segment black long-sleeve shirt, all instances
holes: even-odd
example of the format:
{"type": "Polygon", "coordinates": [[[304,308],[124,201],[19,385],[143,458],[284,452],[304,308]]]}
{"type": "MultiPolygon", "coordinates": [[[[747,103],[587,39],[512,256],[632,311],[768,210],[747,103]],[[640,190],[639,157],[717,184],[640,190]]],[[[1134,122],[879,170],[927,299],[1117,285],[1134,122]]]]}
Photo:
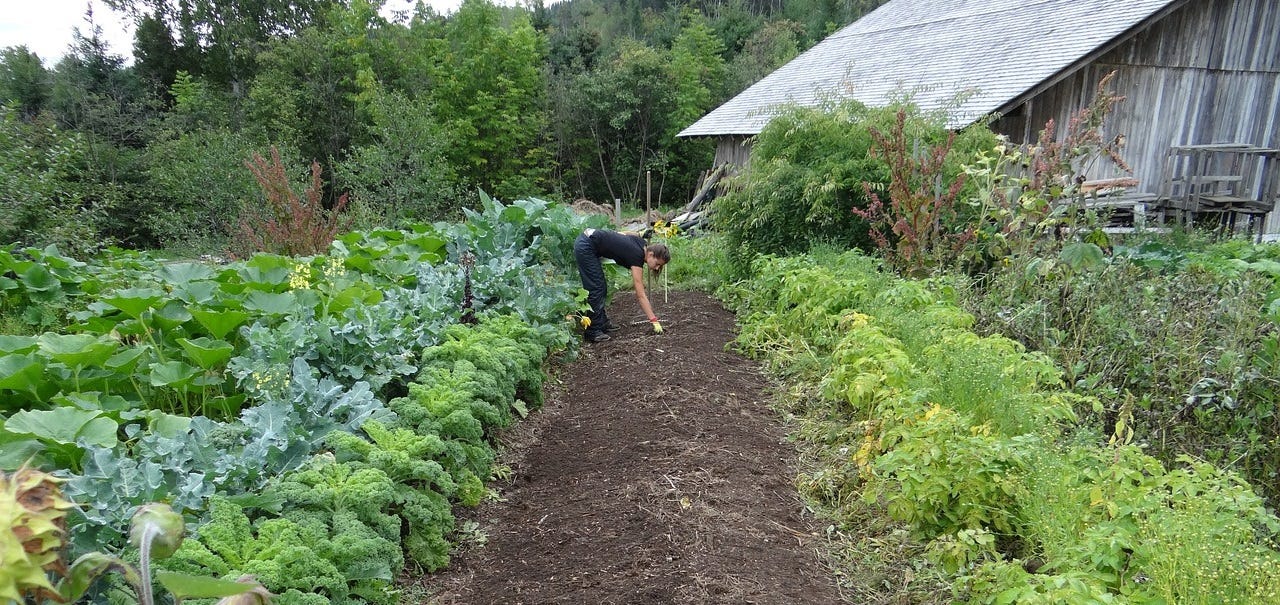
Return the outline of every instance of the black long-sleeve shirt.
{"type": "Polygon", "coordinates": [[[629,268],[645,265],[645,240],[638,236],[619,233],[615,231],[596,229],[589,236],[598,256],[611,259],[620,265],[629,268]]]}

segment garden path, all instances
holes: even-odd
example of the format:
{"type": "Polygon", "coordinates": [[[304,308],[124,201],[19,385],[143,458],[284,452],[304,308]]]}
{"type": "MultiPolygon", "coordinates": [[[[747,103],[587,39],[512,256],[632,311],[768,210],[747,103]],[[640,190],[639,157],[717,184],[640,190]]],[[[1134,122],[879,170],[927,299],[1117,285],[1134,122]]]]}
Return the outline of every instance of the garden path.
{"type": "Polygon", "coordinates": [[[614,322],[625,326],[610,341],[585,346],[579,359],[560,368],[549,382],[545,407],[502,436],[502,462],[512,469],[510,480],[495,485],[502,499],[462,513],[458,523],[474,522],[473,541],[456,553],[451,568],[430,576],[404,579],[406,592],[426,595],[427,603],[446,605],[589,603],[614,604],[834,604],[842,601],[818,551],[824,546],[793,487],[795,451],[769,404],[769,383],[755,363],[725,349],[735,330],[733,315],[704,293],[653,292],[654,308],[664,320],[665,335],[653,335],[630,292],[618,293],[609,311],[614,322]]]}

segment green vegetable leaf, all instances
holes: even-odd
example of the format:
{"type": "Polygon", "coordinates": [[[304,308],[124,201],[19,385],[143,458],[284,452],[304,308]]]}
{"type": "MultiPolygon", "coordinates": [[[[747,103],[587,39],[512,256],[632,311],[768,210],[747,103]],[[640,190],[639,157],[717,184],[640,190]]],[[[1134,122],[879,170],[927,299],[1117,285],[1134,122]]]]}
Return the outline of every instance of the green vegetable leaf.
{"type": "Polygon", "coordinates": [[[252,291],[245,297],[244,308],[251,311],[256,311],[265,315],[285,315],[294,311],[298,306],[296,298],[292,292],[276,293],[271,293],[259,291],[252,291]]]}
{"type": "Polygon", "coordinates": [[[155,322],[163,328],[168,329],[173,329],[192,319],[192,315],[180,301],[170,299],[167,303],[156,310],[153,315],[155,322]]]}
{"type": "Polygon", "coordinates": [[[149,375],[150,383],[154,386],[168,386],[183,391],[199,373],[200,369],[178,361],[152,364],[149,375]]]}
{"type": "Polygon", "coordinates": [[[154,288],[131,288],[117,291],[111,295],[102,298],[102,302],[120,310],[130,317],[137,319],[147,310],[153,307],[160,301],[165,298],[164,292],[154,288]]]}
{"type": "Polygon", "coordinates": [[[189,599],[220,598],[242,594],[257,588],[258,584],[244,583],[230,580],[165,571],[157,571],[155,580],[162,585],[177,599],[189,599]]]}
{"type": "Polygon", "coordinates": [[[207,370],[226,362],[232,356],[233,348],[231,344],[220,340],[215,340],[205,337],[200,337],[195,339],[179,338],[178,342],[182,346],[188,357],[202,369],[207,370]]]}
{"type": "Polygon", "coordinates": [[[98,412],[66,407],[60,407],[52,410],[25,410],[15,413],[5,424],[5,430],[17,434],[29,434],[46,441],[62,444],[75,444],[78,439],[83,439],[86,443],[103,447],[114,447],[117,443],[116,433],[118,428],[117,423],[98,412]]]}
{"type": "Polygon", "coordinates": [[[185,262],[179,263],[166,264],[156,273],[167,282],[175,284],[184,284],[195,281],[210,280],[216,276],[216,272],[209,266],[201,263],[185,262]]]}
{"type": "Polygon", "coordinates": [[[356,286],[352,286],[334,295],[329,303],[329,312],[338,316],[348,308],[359,305],[373,305],[383,301],[383,293],[379,290],[356,286]]]}
{"type": "Polygon", "coordinates": [[[216,293],[220,290],[220,284],[212,281],[197,281],[193,282],[173,284],[173,296],[183,301],[188,304],[204,304],[213,301],[216,293]]]}
{"type": "Polygon", "coordinates": [[[48,269],[41,265],[34,265],[21,274],[20,279],[24,285],[29,291],[36,292],[52,292],[61,290],[61,283],[48,269]]]}
{"type": "Polygon", "coordinates": [[[51,399],[53,403],[61,406],[72,407],[93,412],[101,412],[114,418],[128,420],[142,416],[144,412],[140,408],[139,404],[118,395],[106,395],[96,392],[75,392],[58,394],[51,399]]]}
{"type": "Polygon", "coordinates": [[[39,336],[37,340],[40,351],[45,355],[74,369],[78,369],[90,366],[99,366],[106,362],[116,351],[119,343],[107,337],[82,334],[66,334],[46,333],[39,336]]]}
{"type": "Polygon", "coordinates": [[[12,471],[20,467],[43,449],[41,442],[25,435],[12,433],[5,430],[0,430],[0,470],[12,471]]]}
{"type": "Polygon", "coordinates": [[[35,337],[31,336],[5,335],[0,335],[0,353],[27,353],[33,351],[37,348],[37,342],[35,337]]]}
{"type": "Polygon", "coordinates": [[[149,412],[149,418],[150,422],[149,426],[152,433],[165,438],[174,439],[186,435],[189,430],[192,420],[190,417],[174,415],[161,412],[157,410],[153,410],[149,412]]]}
{"type": "Polygon", "coordinates": [[[123,373],[131,373],[138,363],[145,351],[143,347],[136,347],[121,351],[104,362],[105,367],[113,369],[123,373]]]}
{"type": "Polygon", "coordinates": [[[1061,260],[1069,266],[1076,270],[1088,270],[1102,266],[1105,262],[1103,251],[1095,243],[1075,242],[1065,246],[1060,254],[1061,260]]]}
{"type": "Polygon", "coordinates": [[[0,357],[0,389],[6,389],[36,393],[41,381],[43,372],[42,365],[37,357],[33,354],[10,354],[0,357]]]}
{"type": "Polygon", "coordinates": [[[199,324],[205,328],[215,338],[221,339],[244,323],[250,315],[239,310],[229,309],[218,310],[196,307],[188,310],[199,324]]]}

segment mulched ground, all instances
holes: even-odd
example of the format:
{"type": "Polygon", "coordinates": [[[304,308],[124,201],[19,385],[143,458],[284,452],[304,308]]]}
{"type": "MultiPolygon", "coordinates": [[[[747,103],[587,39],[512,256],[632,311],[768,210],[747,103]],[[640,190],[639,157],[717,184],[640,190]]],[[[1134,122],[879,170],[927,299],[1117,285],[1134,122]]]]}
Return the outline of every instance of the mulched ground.
{"type": "Polygon", "coordinates": [[[631,292],[619,292],[609,310],[613,322],[625,326],[608,342],[586,345],[580,358],[562,369],[548,387],[546,406],[503,436],[503,460],[513,470],[510,482],[496,486],[504,500],[484,504],[459,519],[476,522],[486,541],[461,550],[449,569],[416,581],[437,605],[588,603],[617,604],[747,604],[838,603],[842,601],[818,551],[824,547],[793,488],[795,451],[768,405],[768,383],[754,363],[724,349],[734,334],[733,316],[705,294],[687,292],[653,293],[654,310],[664,319],[665,335],[653,335],[631,292]]]}

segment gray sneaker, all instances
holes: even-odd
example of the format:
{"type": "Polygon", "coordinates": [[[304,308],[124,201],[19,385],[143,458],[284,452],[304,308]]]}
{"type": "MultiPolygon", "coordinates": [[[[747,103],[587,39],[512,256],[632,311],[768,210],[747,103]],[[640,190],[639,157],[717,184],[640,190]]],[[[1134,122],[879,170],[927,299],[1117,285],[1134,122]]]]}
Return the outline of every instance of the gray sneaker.
{"type": "Polygon", "coordinates": [[[606,333],[604,331],[586,335],[586,340],[592,343],[597,343],[606,341],[611,340],[611,337],[606,333]]]}

